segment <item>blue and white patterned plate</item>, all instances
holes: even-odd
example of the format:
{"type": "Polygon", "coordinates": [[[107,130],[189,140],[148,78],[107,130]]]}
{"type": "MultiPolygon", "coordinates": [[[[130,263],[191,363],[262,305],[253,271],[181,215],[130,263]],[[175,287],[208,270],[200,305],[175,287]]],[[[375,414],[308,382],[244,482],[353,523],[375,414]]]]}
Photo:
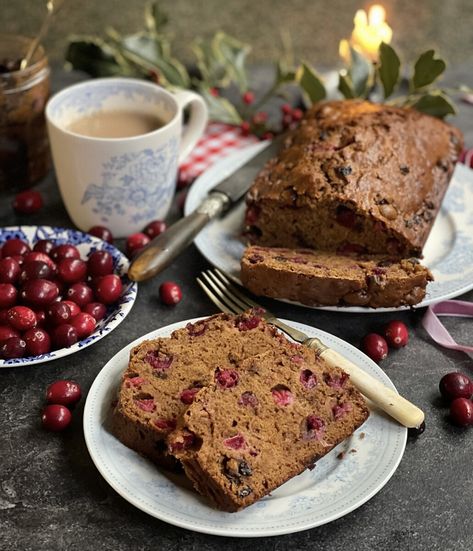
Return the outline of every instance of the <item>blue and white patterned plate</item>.
{"type": "Polygon", "coordinates": [[[85,259],[96,250],[104,250],[112,254],[114,265],[114,271],[122,277],[124,288],[121,298],[117,303],[109,307],[105,318],[98,323],[95,331],[88,337],[67,348],[58,349],[42,355],[0,361],[0,368],[29,365],[46,362],[72,354],[96,342],[108,334],[119,325],[128,314],[132,307],[137,295],[137,284],[130,281],[126,278],[129,264],[128,259],[115,247],[93,236],[73,229],[45,226],[17,226],[0,228],[0,246],[7,240],[11,238],[18,238],[22,239],[31,245],[42,239],[49,239],[58,244],[70,243],[76,246],[81,254],[81,258],[85,259]]]}
{"type": "MultiPolygon", "coordinates": [[[[164,521],[187,529],[216,535],[239,537],[256,537],[280,535],[304,530],[328,523],[358,508],[376,494],[388,481],[400,463],[406,444],[407,430],[381,412],[373,411],[367,421],[351,436],[318,462],[315,469],[306,471],[288,482],[257,503],[238,513],[224,513],[211,508],[203,498],[168,478],[152,463],[122,444],[109,432],[111,404],[115,400],[122,373],[126,369],[131,349],[145,339],[168,336],[176,329],[183,327],[194,319],[177,323],[152,332],[132,342],[110,360],[97,376],[88,394],[84,412],[84,431],[87,447],[96,466],[104,478],[119,494],[133,505],[151,515],[164,521]]],[[[371,360],[359,350],[339,338],[306,325],[285,320],[289,324],[313,337],[319,337],[330,347],[339,352],[390,388],[395,388],[387,375],[371,360]]]]}
{"type": "MultiPolygon", "coordinates": [[[[414,307],[419,308],[461,295],[473,288],[473,170],[459,163],[456,168],[441,208],[423,251],[424,255],[423,264],[430,268],[436,280],[428,284],[425,299],[414,307]]],[[[240,283],[240,260],[245,247],[240,238],[244,215],[244,204],[241,203],[223,218],[213,221],[196,237],[195,245],[210,263],[229,274],[236,282],[240,283]]],[[[194,183],[188,194],[185,206],[185,214],[189,214],[197,207],[206,195],[208,191],[264,147],[264,143],[258,143],[228,156],[203,173],[194,183]]],[[[376,309],[361,307],[324,307],[320,309],[362,313],[382,312],[397,310],[401,308],[380,308],[376,309]]]]}

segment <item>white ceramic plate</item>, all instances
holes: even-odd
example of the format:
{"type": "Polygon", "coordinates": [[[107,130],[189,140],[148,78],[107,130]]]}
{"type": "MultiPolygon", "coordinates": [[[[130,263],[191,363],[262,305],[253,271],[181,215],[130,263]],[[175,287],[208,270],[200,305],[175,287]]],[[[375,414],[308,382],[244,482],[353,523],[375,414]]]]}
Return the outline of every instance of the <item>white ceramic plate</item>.
{"type": "MultiPolygon", "coordinates": [[[[435,280],[428,285],[425,299],[414,307],[423,307],[446,299],[455,297],[473,289],[473,170],[458,163],[443,204],[424,249],[423,263],[432,270],[435,280]]],[[[229,274],[231,278],[240,284],[240,260],[245,247],[240,237],[242,229],[245,208],[243,202],[223,218],[213,221],[196,237],[195,244],[206,259],[213,265],[229,274]]],[[[195,181],[188,194],[185,206],[185,214],[192,212],[201,202],[209,190],[255,154],[260,149],[264,147],[265,143],[259,143],[228,156],[214,165],[195,181]]],[[[399,308],[381,308],[375,309],[364,307],[318,307],[322,309],[364,313],[391,311],[399,308]]]]}
{"type": "Polygon", "coordinates": [[[137,292],[137,284],[130,281],[125,277],[128,270],[129,262],[125,255],[113,246],[91,235],[76,230],[49,226],[17,226],[0,228],[0,246],[7,240],[13,238],[22,239],[31,245],[42,239],[49,239],[58,244],[70,243],[78,248],[82,259],[86,259],[93,252],[97,250],[104,250],[112,254],[114,265],[114,272],[123,278],[124,288],[120,300],[115,304],[109,307],[105,318],[98,323],[95,331],[88,337],[67,348],[58,349],[43,355],[4,360],[0,360],[0,368],[38,364],[70,355],[96,342],[107,335],[121,323],[128,314],[136,300],[137,292]]]}
{"type": "MultiPolygon", "coordinates": [[[[127,367],[130,349],[143,340],[169,335],[174,330],[197,320],[186,320],[152,332],[134,341],[113,357],[99,373],[89,392],[84,411],[84,430],[87,447],[96,466],[107,482],[124,498],[141,510],[168,523],[192,530],[216,535],[246,537],[274,536],[309,529],[332,521],[356,509],[377,493],[386,483],[395,471],[403,455],[408,431],[383,414],[374,411],[360,429],[317,463],[316,468],[297,476],[257,503],[238,513],[224,513],[212,509],[203,498],[170,480],[153,464],[122,444],[108,430],[112,402],[115,398],[122,373],[127,367]],[[342,451],[346,452],[343,458],[336,457],[342,451]]],[[[287,321],[287,323],[311,336],[320,337],[329,346],[341,353],[389,387],[394,388],[389,378],[376,364],[360,351],[337,337],[303,324],[287,321]]]]}

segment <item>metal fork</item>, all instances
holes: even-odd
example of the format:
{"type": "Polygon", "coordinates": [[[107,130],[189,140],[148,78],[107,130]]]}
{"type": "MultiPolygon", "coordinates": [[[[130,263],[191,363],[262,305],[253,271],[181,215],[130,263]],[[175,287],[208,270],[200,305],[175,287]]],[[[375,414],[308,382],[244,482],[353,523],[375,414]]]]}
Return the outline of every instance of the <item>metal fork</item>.
{"type": "Polygon", "coordinates": [[[251,308],[257,308],[261,310],[261,315],[268,323],[277,327],[296,341],[312,349],[330,365],[339,367],[349,374],[351,382],[356,386],[361,393],[379,408],[408,428],[419,428],[424,420],[424,413],[416,406],[393,390],[387,387],[356,365],[334,350],[326,346],[320,339],[311,337],[279,320],[270,312],[249,298],[228,279],[219,269],[202,271],[202,279],[198,277],[197,282],[212,301],[222,312],[232,314],[239,314],[251,308]]]}

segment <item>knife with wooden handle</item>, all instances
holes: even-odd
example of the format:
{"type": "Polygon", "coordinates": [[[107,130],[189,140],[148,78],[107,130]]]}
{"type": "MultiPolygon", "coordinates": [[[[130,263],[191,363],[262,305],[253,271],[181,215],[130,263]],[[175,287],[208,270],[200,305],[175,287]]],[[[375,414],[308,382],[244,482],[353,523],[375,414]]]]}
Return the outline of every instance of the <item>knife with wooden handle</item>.
{"type": "Polygon", "coordinates": [[[132,262],[128,271],[128,277],[133,281],[143,281],[156,275],[168,266],[194,239],[203,228],[213,219],[225,213],[241,199],[248,190],[256,176],[266,162],[277,154],[282,144],[282,136],[269,142],[247,162],[228,175],[215,187],[210,190],[207,196],[197,209],[171,226],[164,232],[149,242],[132,262]]]}

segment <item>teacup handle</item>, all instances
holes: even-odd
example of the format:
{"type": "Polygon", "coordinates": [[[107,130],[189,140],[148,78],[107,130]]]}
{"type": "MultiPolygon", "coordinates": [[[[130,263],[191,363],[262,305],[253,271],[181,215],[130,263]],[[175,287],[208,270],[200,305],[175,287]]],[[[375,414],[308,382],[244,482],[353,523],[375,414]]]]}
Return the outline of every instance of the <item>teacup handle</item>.
{"type": "Polygon", "coordinates": [[[181,140],[179,156],[179,164],[185,159],[194,147],[199,139],[203,134],[207,125],[208,119],[208,111],[206,103],[200,95],[191,91],[182,90],[175,93],[174,97],[178,104],[180,109],[184,110],[187,106],[191,106],[190,120],[184,132],[181,140]]]}

